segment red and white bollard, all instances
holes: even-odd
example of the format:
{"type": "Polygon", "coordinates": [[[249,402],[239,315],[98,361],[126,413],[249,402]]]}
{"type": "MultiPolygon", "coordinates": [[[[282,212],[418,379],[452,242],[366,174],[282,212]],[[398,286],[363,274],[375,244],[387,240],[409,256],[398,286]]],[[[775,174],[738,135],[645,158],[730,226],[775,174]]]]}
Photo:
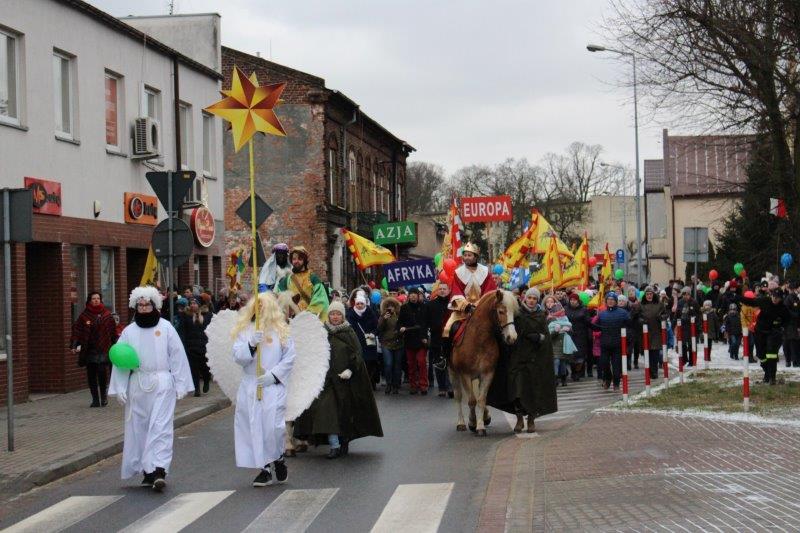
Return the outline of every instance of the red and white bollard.
{"type": "Polygon", "coordinates": [[[649,358],[650,354],[650,345],[648,328],[647,324],[644,323],[642,333],[642,341],[644,360],[645,391],[646,397],[650,396],[651,379],[650,372],[650,362],[649,358]]]}
{"type": "Polygon", "coordinates": [[[684,384],[684,368],[683,339],[683,331],[682,320],[678,318],[676,329],[676,342],[678,350],[678,373],[679,371],[680,384],[684,384]]]}
{"type": "Polygon", "coordinates": [[[621,359],[622,367],[622,386],[623,400],[627,405],[628,401],[628,394],[629,390],[628,385],[628,374],[627,363],[628,359],[627,352],[627,347],[626,328],[621,328],[621,345],[622,355],[621,359]]]}
{"type": "Polygon", "coordinates": [[[665,388],[669,386],[669,361],[667,343],[667,334],[666,321],[661,321],[661,336],[662,348],[663,370],[663,376],[665,388]]]}
{"type": "Polygon", "coordinates": [[[745,412],[749,412],[750,388],[749,360],[750,354],[749,335],[749,331],[747,327],[743,327],[742,330],[743,356],[743,408],[745,412]]]}
{"type": "Polygon", "coordinates": [[[691,325],[690,329],[691,339],[691,362],[693,367],[696,368],[697,366],[697,339],[696,318],[691,316],[691,325]]]}
{"type": "Polygon", "coordinates": [[[709,330],[708,317],[707,313],[703,313],[703,325],[702,325],[704,337],[704,369],[708,370],[711,359],[709,330]]]}

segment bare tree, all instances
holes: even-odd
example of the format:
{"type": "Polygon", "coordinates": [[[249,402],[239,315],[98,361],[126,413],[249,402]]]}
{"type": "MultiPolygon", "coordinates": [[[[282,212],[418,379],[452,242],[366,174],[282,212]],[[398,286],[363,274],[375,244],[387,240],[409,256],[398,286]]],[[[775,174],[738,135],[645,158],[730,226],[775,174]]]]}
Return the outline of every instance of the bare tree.
{"type": "Polygon", "coordinates": [[[775,171],[780,176],[779,193],[786,198],[790,212],[797,214],[800,183],[800,112],[798,105],[800,78],[797,61],[800,56],[800,1],[790,0],[610,0],[615,15],[604,23],[606,33],[616,41],[616,47],[636,55],[639,69],[639,85],[650,108],[656,111],[668,111],[696,127],[700,125],[735,132],[765,132],[770,139],[775,171]]]}
{"type": "Polygon", "coordinates": [[[446,208],[445,173],[441,166],[426,162],[412,162],[407,166],[406,177],[406,200],[409,213],[435,212],[446,208]]]}

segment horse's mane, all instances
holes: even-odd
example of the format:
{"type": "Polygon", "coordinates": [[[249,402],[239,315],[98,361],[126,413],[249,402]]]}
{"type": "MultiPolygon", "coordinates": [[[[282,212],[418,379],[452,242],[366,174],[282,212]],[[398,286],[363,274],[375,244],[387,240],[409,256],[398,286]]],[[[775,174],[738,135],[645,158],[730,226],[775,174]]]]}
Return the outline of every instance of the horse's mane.
{"type": "Polygon", "coordinates": [[[503,294],[503,302],[511,316],[514,316],[518,314],[519,304],[517,300],[511,292],[500,289],[495,289],[497,290],[490,291],[483,295],[477,303],[475,309],[475,313],[478,314],[488,313],[489,311],[494,309],[494,301],[496,298],[496,292],[499,291],[503,294]]]}

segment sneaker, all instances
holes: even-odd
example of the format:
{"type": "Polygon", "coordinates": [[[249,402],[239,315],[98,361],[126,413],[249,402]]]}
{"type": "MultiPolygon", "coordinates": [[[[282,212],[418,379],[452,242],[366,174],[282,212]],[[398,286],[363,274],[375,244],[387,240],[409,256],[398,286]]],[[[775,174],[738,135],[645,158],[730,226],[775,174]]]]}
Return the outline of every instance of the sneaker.
{"type": "Polygon", "coordinates": [[[166,478],[166,473],[164,469],[158,466],[153,474],[154,478],[152,488],[157,492],[162,492],[166,485],[165,476],[166,478]]]}
{"type": "Polygon", "coordinates": [[[273,463],[276,481],[281,484],[286,482],[288,479],[288,469],[285,462],[283,458],[281,458],[273,463]]]}
{"type": "Polygon", "coordinates": [[[152,487],[154,482],[155,477],[155,473],[154,472],[152,473],[145,473],[143,478],[140,484],[141,486],[152,487]]]}
{"type": "Polygon", "coordinates": [[[331,448],[327,456],[328,459],[336,459],[340,457],[341,457],[342,453],[340,446],[335,448],[331,448]]]}
{"type": "Polygon", "coordinates": [[[262,469],[253,482],[253,487],[262,487],[271,485],[275,484],[272,475],[269,465],[262,469]]]}
{"type": "Polygon", "coordinates": [[[200,391],[196,389],[193,396],[196,397],[201,397],[201,395],[200,391]]]}

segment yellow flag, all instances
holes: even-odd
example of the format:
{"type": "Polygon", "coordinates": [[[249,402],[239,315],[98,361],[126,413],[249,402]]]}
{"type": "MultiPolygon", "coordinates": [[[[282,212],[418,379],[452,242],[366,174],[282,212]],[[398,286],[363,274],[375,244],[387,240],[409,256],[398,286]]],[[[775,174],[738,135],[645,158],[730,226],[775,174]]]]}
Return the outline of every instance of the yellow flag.
{"type": "Polygon", "coordinates": [[[375,265],[391,263],[396,260],[390,250],[371,241],[357,234],[342,228],[342,233],[347,243],[348,248],[352,255],[358,268],[362,270],[375,265]]]}
{"type": "Polygon", "coordinates": [[[568,264],[564,271],[561,287],[565,288],[588,285],[588,258],[589,254],[588,249],[588,239],[586,233],[581,243],[578,247],[575,253],[575,257],[568,264]]]}
{"type": "Polygon", "coordinates": [[[149,250],[144,269],[139,286],[156,285],[156,281],[158,269],[158,262],[151,247],[149,250]]]}
{"type": "Polygon", "coordinates": [[[606,242],[604,253],[603,265],[602,265],[599,277],[599,280],[601,283],[613,278],[612,277],[613,273],[611,256],[608,248],[609,244],[606,242]]]}
{"type": "Polygon", "coordinates": [[[528,285],[532,287],[536,286],[543,287],[555,286],[561,280],[561,267],[558,258],[557,245],[555,237],[551,237],[550,242],[545,254],[542,259],[542,266],[529,280],[528,285]]]}
{"type": "Polygon", "coordinates": [[[541,254],[546,253],[550,243],[550,237],[555,235],[558,253],[571,259],[573,255],[569,248],[564,242],[560,240],[550,224],[537,210],[533,210],[531,226],[534,229],[532,253],[537,253],[541,254]]]}
{"type": "Polygon", "coordinates": [[[533,224],[518,238],[512,243],[508,247],[498,259],[498,263],[502,264],[506,269],[510,269],[521,266],[526,260],[533,246],[533,242],[532,238],[535,231],[535,227],[533,224]]]}

